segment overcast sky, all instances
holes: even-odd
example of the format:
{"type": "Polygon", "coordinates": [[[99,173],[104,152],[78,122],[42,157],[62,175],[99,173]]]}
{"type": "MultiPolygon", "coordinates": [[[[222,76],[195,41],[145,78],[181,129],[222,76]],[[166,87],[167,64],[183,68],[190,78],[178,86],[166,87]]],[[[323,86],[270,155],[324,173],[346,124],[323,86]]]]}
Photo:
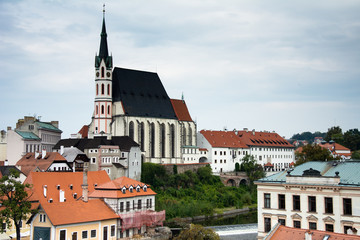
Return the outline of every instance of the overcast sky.
{"type": "MultiPolygon", "coordinates": [[[[339,125],[344,131],[360,127],[360,0],[293,1],[195,0],[135,0],[131,1],[106,1],[106,22],[109,50],[113,56],[114,66],[157,72],[170,98],[180,99],[183,93],[192,118],[198,123],[198,129],[229,130],[246,128],[260,130],[275,131],[286,137],[306,131],[326,131],[330,126],[339,125]]],[[[0,0],[0,7],[0,129],[15,125],[18,119],[26,115],[38,115],[44,121],[59,120],[64,139],[91,121],[95,91],[94,82],[94,58],[99,49],[103,1],[75,0],[27,0],[0,0]]]]}

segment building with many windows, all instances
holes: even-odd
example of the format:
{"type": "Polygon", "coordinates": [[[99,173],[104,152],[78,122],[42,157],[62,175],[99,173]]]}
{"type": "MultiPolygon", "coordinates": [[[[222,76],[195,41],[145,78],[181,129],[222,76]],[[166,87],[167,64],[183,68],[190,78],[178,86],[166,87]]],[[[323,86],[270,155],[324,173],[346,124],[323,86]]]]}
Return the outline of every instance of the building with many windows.
{"type": "Polygon", "coordinates": [[[208,160],[211,164],[214,173],[234,171],[236,162],[237,163],[241,164],[241,159],[247,155],[252,155],[260,165],[265,166],[268,171],[279,171],[289,168],[294,161],[294,146],[274,132],[256,132],[255,130],[249,131],[245,129],[241,131],[235,129],[232,131],[221,131],[201,130],[198,134],[198,139],[197,143],[200,148],[208,149],[208,160]]]}
{"type": "Polygon", "coordinates": [[[296,167],[292,170],[281,172],[261,179],[256,182],[258,193],[258,238],[261,239],[278,223],[290,227],[306,229],[360,235],[360,208],[358,207],[360,203],[360,180],[358,172],[360,165],[360,161],[333,161],[331,162],[308,162],[296,167]]]}
{"type": "Polygon", "coordinates": [[[94,109],[91,123],[87,126],[88,133],[76,134],[90,138],[97,136],[128,136],[140,145],[143,161],[164,164],[174,163],[197,162],[199,154],[196,154],[196,125],[190,115],[184,99],[170,99],[157,73],[116,67],[113,68],[113,58],[108,54],[107,35],[104,18],[103,20],[99,52],[95,59],[95,90],[94,109]],[[193,152],[192,156],[188,156],[189,152],[193,152]],[[182,155],[186,153],[185,157],[182,155]]]}

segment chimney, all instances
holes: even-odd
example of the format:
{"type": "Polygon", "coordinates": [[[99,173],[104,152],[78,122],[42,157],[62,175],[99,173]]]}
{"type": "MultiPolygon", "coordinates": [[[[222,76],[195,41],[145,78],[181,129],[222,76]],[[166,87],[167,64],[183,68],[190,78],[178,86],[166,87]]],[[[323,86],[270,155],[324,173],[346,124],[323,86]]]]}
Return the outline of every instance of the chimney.
{"type": "Polygon", "coordinates": [[[44,147],[42,150],[42,159],[44,159],[46,155],[46,149],[44,147]]]}
{"type": "Polygon", "coordinates": [[[63,155],[64,153],[64,146],[62,146],[64,145],[60,146],[60,155],[63,155]]]}
{"type": "Polygon", "coordinates": [[[312,233],[310,231],[306,231],[305,234],[305,240],[312,240],[312,233]]]}
{"type": "Polygon", "coordinates": [[[59,202],[65,202],[65,192],[62,190],[60,190],[59,193],[59,202]]]}
{"type": "Polygon", "coordinates": [[[12,128],[13,127],[9,126],[7,127],[7,131],[12,130],[12,128]]]}
{"type": "Polygon", "coordinates": [[[4,164],[4,166],[8,166],[8,161],[9,160],[5,159],[4,164]]]}
{"type": "Polygon", "coordinates": [[[82,198],[84,202],[88,202],[88,180],[87,182],[88,176],[88,163],[86,162],[84,162],[83,173],[83,184],[81,185],[82,187],[83,192],[82,193],[82,198]]]}
{"type": "Polygon", "coordinates": [[[254,130],[253,128],[252,133],[255,137],[255,129],[254,130]]]}
{"type": "Polygon", "coordinates": [[[37,151],[35,151],[35,158],[36,160],[39,156],[41,154],[37,151]]]}
{"type": "Polygon", "coordinates": [[[51,125],[56,126],[54,127],[59,128],[59,121],[51,121],[51,125]]]}

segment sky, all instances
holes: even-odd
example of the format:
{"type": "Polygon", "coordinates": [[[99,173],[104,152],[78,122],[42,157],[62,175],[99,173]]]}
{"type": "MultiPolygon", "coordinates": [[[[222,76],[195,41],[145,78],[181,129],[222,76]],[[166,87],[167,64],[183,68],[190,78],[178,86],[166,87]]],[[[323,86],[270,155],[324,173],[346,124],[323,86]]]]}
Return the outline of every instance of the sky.
{"type": "MultiPolygon", "coordinates": [[[[197,122],[197,130],[252,129],[259,131],[274,131],[288,138],[294,134],[309,131],[325,132],[332,126],[340,126],[344,131],[360,127],[360,0],[279,1],[235,0],[166,0],[135,0],[131,1],[106,1],[106,23],[109,51],[112,55],[114,66],[158,73],[170,98],[181,99],[182,93],[193,119],[197,122]]],[[[58,120],[63,138],[67,138],[91,121],[95,91],[94,81],[95,77],[94,60],[99,48],[104,1],[76,0],[0,0],[0,130],[10,126],[14,128],[18,119],[35,115],[43,121],[58,120]]]]}

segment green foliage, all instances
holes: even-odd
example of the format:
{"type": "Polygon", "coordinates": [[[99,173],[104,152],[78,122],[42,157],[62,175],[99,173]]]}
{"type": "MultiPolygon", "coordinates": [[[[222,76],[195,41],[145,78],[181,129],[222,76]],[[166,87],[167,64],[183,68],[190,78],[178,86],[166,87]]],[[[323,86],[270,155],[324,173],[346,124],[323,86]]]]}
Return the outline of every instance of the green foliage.
{"type": "Polygon", "coordinates": [[[342,129],[338,126],[334,126],[330,128],[329,128],[327,133],[324,139],[325,141],[329,142],[330,140],[334,140],[336,142],[342,145],[343,139],[342,129]]]}
{"type": "Polygon", "coordinates": [[[186,240],[190,239],[197,240],[219,240],[220,238],[218,234],[211,229],[210,228],[206,228],[202,227],[204,226],[191,224],[189,228],[185,229],[184,230],[180,232],[179,236],[178,236],[173,239],[178,240],[186,240]]]}
{"type": "Polygon", "coordinates": [[[295,155],[296,161],[296,165],[299,165],[306,162],[311,161],[329,161],[334,160],[334,159],[328,149],[322,147],[318,145],[316,145],[308,144],[301,149],[303,150],[299,153],[298,151],[295,155]]]}
{"type": "Polygon", "coordinates": [[[177,166],[178,165],[173,165],[173,174],[177,174],[178,173],[177,166]]]}
{"type": "Polygon", "coordinates": [[[141,181],[146,183],[150,185],[155,188],[162,186],[163,186],[166,180],[167,176],[166,172],[165,167],[159,164],[149,163],[144,163],[142,164],[141,181]]]}
{"type": "MultiPolygon", "coordinates": [[[[352,151],[360,150],[360,133],[358,129],[351,129],[344,133],[343,140],[343,144],[352,151]]],[[[360,159],[360,158],[356,158],[359,159],[360,159]]]]}
{"type": "Polygon", "coordinates": [[[3,208],[0,212],[0,221],[6,222],[8,226],[11,226],[11,219],[15,225],[16,231],[17,239],[20,239],[20,220],[26,220],[30,213],[35,213],[36,211],[31,209],[31,203],[32,202],[28,201],[29,197],[26,190],[32,187],[28,184],[23,184],[18,180],[20,173],[12,168],[9,174],[4,176],[0,179],[0,203],[3,208]]]}
{"type": "Polygon", "coordinates": [[[254,181],[259,179],[265,177],[265,173],[261,165],[257,164],[256,159],[255,161],[254,156],[247,155],[242,159],[241,168],[240,166],[241,171],[247,172],[246,173],[250,181],[251,186],[252,185],[254,181]]]}
{"type": "Polygon", "coordinates": [[[240,172],[240,165],[237,161],[237,163],[235,163],[235,172],[240,172]]]}
{"type": "Polygon", "coordinates": [[[291,139],[300,140],[305,140],[309,142],[310,143],[312,143],[313,142],[315,137],[323,137],[323,139],[326,135],[326,133],[322,133],[318,131],[317,131],[313,133],[309,132],[304,132],[300,134],[299,133],[295,134],[291,137],[291,139]]]}
{"type": "Polygon", "coordinates": [[[352,154],[352,159],[360,160],[360,151],[354,151],[352,154]]]}

